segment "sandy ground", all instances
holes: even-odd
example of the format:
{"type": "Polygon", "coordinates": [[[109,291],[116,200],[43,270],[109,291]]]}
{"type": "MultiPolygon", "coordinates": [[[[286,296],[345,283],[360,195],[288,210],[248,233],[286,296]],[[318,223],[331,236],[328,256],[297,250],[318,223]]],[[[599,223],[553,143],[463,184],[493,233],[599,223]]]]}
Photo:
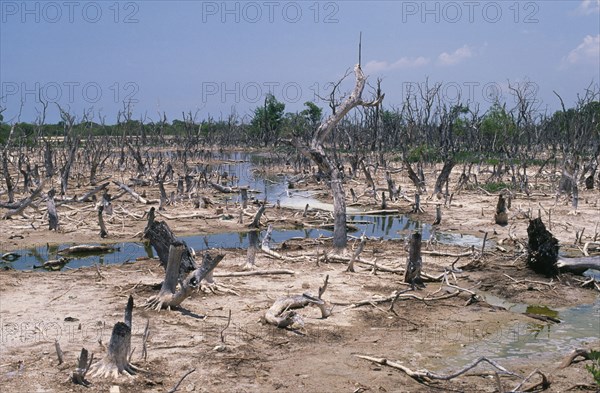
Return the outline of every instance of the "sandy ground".
{"type": "MultiPolygon", "coordinates": [[[[389,297],[394,290],[405,289],[403,275],[385,272],[360,263],[357,273],[345,273],[345,264],[317,260],[317,254],[331,248],[327,239],[290,242],[290,248],[278,250],[295,261],[273,259],[259,252],[256,269],[292,269],[296,274],[217,278],[218,287],[214,291],[198,292],[184,302],[181,310],[155,312],[143,308],[146,299],[154,294],[165,273],[156,260],[147,259],[128,264],[86,268],[51,273],[7,271],[0,273],[0,389],[4,392],[106,392],[115,384],[124,392],[169,392],[187,371],[195,369],[179,386],[179,391],[226,392],[419,392],[442,391],[493,392],[499,389],[490,375],[491,366],[479,366],[475,372],[446,382],[419,383],[398,370],[359,359],[354,355],[360,354],[397,360],[413,370],[425,368],[438,372],[453,372],[476,358],[463,353],[473,345],[500,339],[503,327],[528,326],[536,320],[517,312],[494,308],[483,300],[467,306],[468,293],[440,300],[399,299],[390,312],[390,302],[376,303],[377,297],[389,297]],[[116,381],[90,377],[91,388],[73,385],[69,380],[82,346],[92,351],[97,359],[103,356],[113,324],[121,320],[128,295],[134,297],[132,363],[145,370],[132,379],[123,376],[116,381]],[[282,330],[264,324],[262,316],[278,297],[309,292],[315,295],[327,274],[330,282],[323,298],[335,305],[332,316],[322,320],[316,307],[300,310],[305,326],[295,330],[282,330]],[[146,360],[141,358],[143,332],[146,321],[151,321],[146,360]],[[66,363],[58,365],[54,340],[60,343],[66,363]],[[368,299],[374,303],[351,308],[351,304],[368,299]],[[226,328],[231,309],[231,324],[226,328]]],[[[456,267],[465,269],[450,280],[453,285],[527,304],[556,308],[597,303],[598,291],[579,287],[576,276],[564,275],[553,282],[526,269],[519,243],[526,244],[527,213],[536,218],[539,213],[560,241],[563,249],[579,256],[586,242],[595,240],[599,217],[598,191],[581,191],[578,213],[571,215],[571,208],[563,198],[556,202],[553,192],[540,186],[531,196],[517,194],[513,200],[507,228],[494,225],[493,218],[497,197],[475,189],[455,194],[450,208],[444,207],[440,231],[488,235],[500,248],[489,247],[484,254],[459,258],[456,267]],[[580,244],[574,244],[576,232],[585,231],[580,244]]],[[[0,221],[3,252],[35,244],[77,242],[81,243],[100,242],[93,203],[59,206],[63,228],[59,233],[47,231],[42,202],[39,212],[29,208],[24,217],[0,221]]],[[[549,352],[532,359],[515,357],[501,358],[497,363],[522,377],[501,376],[502,385],[509,391],[536,368],[551,378],[552,386],[546,391],[561,392],[577,384],[592,384],[592,378],[583,366],[590,362],[579,362],[559,371],[555,368],[574,347],[558,352],[549,352]]],[[[217,207],[237,217],[240,209],[230,204],[195,210],[189,202],[180,202],[156,218],[165,220],[177,235],[244,230],[237,220],[221,220],[217,207]],[[184,218],[192,213],[202,217],[184,218]]],[[[116,215],[108,221],[109,241],[137,241],[147,221],[141,216],[150,207],[138,204],[125,196],[114,202],[116,215]]],[[[368,241],[361,258],[387,268],[404,269],[406,254],[402,241],[368,241]]],[[[264,221],[288,227],[303,220],[301,213],[284,209],[268,209],[264,221]]],[[[218,274],[241,271],[246,258],[244,250],[226,250],[227,255],[214,272],[218,274]]],[[[455,261],[456,257],[424,255],[424,271],[437,276],[455,261]]],[[[453,288],[434,282],[414,293],[420,297],[453,293],[453,288]]],[[[425,212],[414,217],[432,223],[437,199],[423,200],[425,212]]],[[[433,244],[423,250],[457,254],[466,249],[433,244]]],[[[388,205],[405,213],[410,210],[409,202],[402,200],[388,205]]],[[[397,180],[409,196],[412,187],[401,176],[397,180]]],[[[374,199],[365,196],[359,202],[377,209],[374,199]]],[[[600,338],[585,343],[586,348],[600,348],[600,338]]],[[[323,186],[299,183],[297,188],[316,190],[323,186]]],[[[146,188],[149,199],[158,196],[155,187],[146,188]]],[[[256,207],[252,205],[245,220],[247,224],[256,207]]],[[[361,194],[360,181],[352,186],[361,194]]],[[[218,194],[210,190],[210,197],[219,200],[218,194]]]]}

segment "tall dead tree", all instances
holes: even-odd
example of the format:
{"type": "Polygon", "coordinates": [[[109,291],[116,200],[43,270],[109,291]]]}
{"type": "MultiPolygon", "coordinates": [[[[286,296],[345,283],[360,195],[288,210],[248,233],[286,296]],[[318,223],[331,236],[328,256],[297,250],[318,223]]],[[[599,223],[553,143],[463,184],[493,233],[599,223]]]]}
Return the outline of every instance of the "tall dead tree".
{"type": "Polygon", "coordinates": [[[295,141],[296,146],[304,156],[308,157],[317,165],[319,170],[327,181],[333,195],[334,235],[333,244],[335,249],[346,249],[347,243],[346,208],[345,193],[343,183],[344,173],[332,153],[327,152],[325,145],[338,123],[354,108],[375,106],[382,102],[384,94],[379,95],[372,101],[367,102],[362,100],[362,95],[366,82],[366,78],[359,63],[355,66],[354,71],[356,82],[352,92],[336,109],[326,120],[321,123],[314,134],[309,146],[302,145],[299,141],[295,141]]]}

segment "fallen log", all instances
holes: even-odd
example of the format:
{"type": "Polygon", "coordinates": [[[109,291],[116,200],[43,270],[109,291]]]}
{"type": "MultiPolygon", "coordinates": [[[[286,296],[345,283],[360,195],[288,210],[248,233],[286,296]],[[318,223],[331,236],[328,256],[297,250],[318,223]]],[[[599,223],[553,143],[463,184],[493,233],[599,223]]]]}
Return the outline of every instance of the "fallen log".
{"type": "Polygon", "coordinates": [[[590,269],[600,271],[600,256],[595,256],[591,257],[569,258],[558,258],[556,265],[561,271],[567,271],[575,274],[582,275],[586,270],[590,269]]]}

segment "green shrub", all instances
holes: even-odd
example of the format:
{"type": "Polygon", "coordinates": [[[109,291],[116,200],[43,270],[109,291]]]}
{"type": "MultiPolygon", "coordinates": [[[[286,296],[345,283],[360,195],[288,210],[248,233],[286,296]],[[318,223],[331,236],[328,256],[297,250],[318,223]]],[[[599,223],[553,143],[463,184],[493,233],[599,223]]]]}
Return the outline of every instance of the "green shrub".
{"type": "Polygon", "coordinates": [[[593,377],[596,384],[600,386],[600,351],[596,351],[592,350],[590,352],[590,359],[592,360],[592,364],[590,365],[585,365],[586,370],[591,373],[593,377]]]}

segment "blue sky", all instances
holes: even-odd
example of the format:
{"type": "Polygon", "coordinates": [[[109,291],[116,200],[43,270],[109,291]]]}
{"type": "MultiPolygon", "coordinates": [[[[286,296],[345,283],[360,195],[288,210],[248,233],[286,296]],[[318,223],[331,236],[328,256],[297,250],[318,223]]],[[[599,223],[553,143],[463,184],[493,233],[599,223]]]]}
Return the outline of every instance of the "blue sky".
{"type": "MultiPolygon", "coordinates": [[[[600,82],[600,0],[540,1],[222,1],[0,1],[0,104],[6,121],[28,121],[34,121],[41,107],[36,90],[49,102],[47,122],[58,121],[57,103],[80,118],[86,110],[112,124],[125,100],[132,100],[134,118],[152,121],[165,111],[169,121],[181,117],[183,112],[193,112],[198,119],[227,117],[232,112],[247,120],[269,91],[286,104],[287,111],[299,111],[308,99],[324,107],[328,105],[317,96],[327,96],[330,82],[336,81],[358,61],[358,36],[362,32],[362,65],[372,84],[380,76],[387,106],[400,107],[408,88],[425,82],[442,84],[442,92],[452,101],[458,94],[463,100],[487,109],[495,94],[510,107],[515,101],[507,85],[520,84],[537,93],[539,109],[553,111],[559,108],[556,90],[570,107],[589,84],[600,82]]],[[[342,86],[349,90],[354,83],[351,75],[342,86]]]]}

